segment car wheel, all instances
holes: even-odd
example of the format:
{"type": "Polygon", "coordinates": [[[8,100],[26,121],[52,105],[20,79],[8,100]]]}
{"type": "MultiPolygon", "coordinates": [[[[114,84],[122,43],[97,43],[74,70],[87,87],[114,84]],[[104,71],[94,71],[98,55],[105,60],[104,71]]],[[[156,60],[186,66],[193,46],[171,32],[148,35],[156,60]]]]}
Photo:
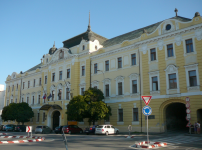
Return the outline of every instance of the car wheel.
{"type": "Polygon", "coordinates": [[[82,132],[84,131],[80,131],[80,134],[84,133],[82,132]]]}
{"type": "Polygon", "coordinates": [[[69,131],[69,134],[71,134],[71,131],[69,131]]]}
{"type": "Polygon", "coordinates": [[[117,136],[119,133],[118,129],[116,132],[117,136]]]}
{"type": "Polygon", "coordinates": [[[107,137],[109,135],[108,131],[105,133],[107,137]]]}

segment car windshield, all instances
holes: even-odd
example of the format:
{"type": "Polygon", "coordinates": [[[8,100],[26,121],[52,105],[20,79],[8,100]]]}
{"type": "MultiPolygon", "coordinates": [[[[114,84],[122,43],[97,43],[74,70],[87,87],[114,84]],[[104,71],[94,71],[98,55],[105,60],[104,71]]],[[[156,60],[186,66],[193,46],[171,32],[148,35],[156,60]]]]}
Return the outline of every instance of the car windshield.
{"type": "Polygon", "coordinates": [[[42,126],[38,126],[35,128],[42,128],[42,126]]]}
{"type": "Polygon", "coordinates": [[[103,126],[99,126],[96,128],[103,128],[103,126]]]}

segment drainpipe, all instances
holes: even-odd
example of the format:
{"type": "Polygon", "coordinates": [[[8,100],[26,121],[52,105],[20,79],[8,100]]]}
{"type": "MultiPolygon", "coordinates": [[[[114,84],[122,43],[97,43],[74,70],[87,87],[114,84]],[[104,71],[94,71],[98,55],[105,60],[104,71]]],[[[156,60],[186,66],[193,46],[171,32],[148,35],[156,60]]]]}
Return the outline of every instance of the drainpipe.
{"type": "MultiPolygon", "coordinates": [[[[140,104],[141,112],[142,110],[142,106],[141,93],[141,74],[140,61],[140,52],[138,48],[139,61],[139,74],[140,88],[140,104]]],[[[141,113],[141,133],[142,131],[142,112],[141,113]]]]}

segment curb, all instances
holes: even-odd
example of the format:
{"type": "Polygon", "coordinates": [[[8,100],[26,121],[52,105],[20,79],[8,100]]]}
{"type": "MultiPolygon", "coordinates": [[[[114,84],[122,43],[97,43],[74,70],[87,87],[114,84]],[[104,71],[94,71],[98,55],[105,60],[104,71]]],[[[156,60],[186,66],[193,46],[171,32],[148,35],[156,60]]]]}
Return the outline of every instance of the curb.
{"type": "Polygon", "coordinates": [[[45,140],[45,137],[41,137],[31,136],[33,137],[29,136],[0,136],[0,138],[31,138],[34,140],[22,140],[8,141],[0,141],[0,144],[17,143],[23,143],[32,142],[36,142],[45,140]]]}
{"type": "Polygon", "coordinates": [[[125,138],[134,138],[134,136],[125,136],[125,138]]]}
{"type": "Polygon", "coordinates": [[[7,133],[0,133],[0,135],[7,135],[7,133]]]}
{"type": "Polygon", "coordinates": [[[146,141],[142,141],[144,142],[140,142],[131,146],[131,147],[138,148],[151,148],[160,147],[167,146],[167,143],[157,142],[149,142],[149,145],[148,142],[146,141]],[[148,145],[146,145],[147,143],[148,145]]]}

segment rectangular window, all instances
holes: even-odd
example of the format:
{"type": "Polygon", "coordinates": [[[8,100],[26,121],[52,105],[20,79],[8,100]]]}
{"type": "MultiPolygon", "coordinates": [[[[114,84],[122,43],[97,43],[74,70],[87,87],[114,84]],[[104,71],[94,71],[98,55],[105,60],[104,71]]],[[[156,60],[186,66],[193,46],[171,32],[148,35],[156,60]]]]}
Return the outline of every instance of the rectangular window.
{"type": "Polygon", "coordinates": [[[118,109],[118,113],[119,119],[118,121],[122,122],[123,120],[123,109],[118,109]]]}
{"type": "Polygon", "coordinates": [[[154,48],[150,50],[151,56],[151,61],[152,61],[156,60],[156,49],[154,48]]]}
{"type": "Polygon", "coordinates": [[[158,91],[158,81],[157,76],[153,77],[152,78],[152,91],[158,91]]]}
{"type": "Polygon", "coordinates": [[[105,93],[106,91],[105,96],[108,97],[109,97],[109,84],[105,85],[105,93]]]}
{"type": "Polygon", "coordinates": [[[14,85],[12,85],[12,92],[14,89],[14,85]]]}
{"type": "Polygon", "coordinates": [[[55,73],[52,73],[52,81],[55,81],[55,73]]]}
{"type": "Polygon", "coordinates": [[[105,62],[105,71],[109,71],[109,60],[108,60],[106,61],[105,62]]]}
{"type": "Polygon", "coordinates": [[[69,88],[66,88],[66,99],[69,100],[69,92],[70,94],[69,88]]]}
{"type": "Polygon", "coordinates": [[[35,78],[33,82],[33,87],[35,87],[35,78]]]}
{"type": "Polygon", "coordinates": [[[172,89],[176,89],[177,87],[177,83],[176,74],[175,73],[173,74],[169,74],[169,88],[172,89]]]}
{"type": "Polygon", "coordinates": [[[118,68],[122,68],[122,57],[119,57],[118,60],[118,68]]]}
{"type": "Polygon", "coordinates": [[[11,103],[13,103],[13,99],[11,99],[11,103]]]}
{"type": "Polygon", "coordinates": [[[39,87],[41,84],[41,78],[39,78],[39,87]]]}
{"type": "Polygon", "coordinates": [[[60,101],[61,100],[62,94],[62,90],[60,89],[58,93],[58,97],[60,101]]]}
{"type": "Polygon", "coordinates": [[[62,71],[60,71],[59,74],[59,80],[62,80],[62,71]]]}
{"type": "Polygon", "coordinates": [[[22,98],[22,102],[24,102],[24,98],[22,98]]]}
{"type": "Polygon", "coordinates": [[[38,104],[40,104],[40,95],[38,95],[38,104]]]}
{"type": "Polygon", "coordinates": [[[54,101],[54,99],[55,91],[53,89],[52,94],[52,101],[54,101]]]}
{"type": "Polygon", "coordinates": [[[137,93],[137,80],[132,80],[132,93],[137,93]]]}
{"type": "Polygon", "coordinates": [[[133,121],[138,121],[138,108],[133,108],[133,121]]]}
{"type": "Polygon", "coordinates": [[[34,95],[32,98],[32,104],[34,104],[34,95]]]}
{"type": "Polygon", "coordinates": [[[190,87],[193,86],[197,86],[197,79],[196,74],[196,70],[191,70],[193,71],[189,71],[189,77],[190,87]]]}
{"type": "Polygon", "coordinates": [[[84,95],[84,88],[81,88],[81,95],[84,95]]]}
{"type": "Polygon", "coordinates": [[[97,63],[95,63],[94,66],[94,74],[97,74],[97,63]]]}
{"type": "Polygon", "coordinates": [[[8,92],[10,92],[10,85],[8,88],[8,92]]]}
{"type": "Polygon", "coordinates": [[[136,54],[131,54],[131,65],[136,65],[136,54]]]}
{"type": "Polygon", "coordinates": [[[82,76],[85,76],[85,66],[82,66],[82,76]]]}
{"type": "Polygon", "coordinates": [[[45,112],[43,112],[43,122],[45,122],[45,112]]]}
{"type": "Polygon", "coordinates": [[[173,44],[169,44],[168,46],[167,44],[167,57],[173,57],[174,56],[173,53],[173,44]]]}
{"type": "Polygon", "coordinates": [[[186,52],[189,53],[193,52],[193,44],[192,39],[188,39],[187,41],[186,39],[186,52]]]}
{"type": "Polygon", "coordinates": [[[47,76],[45,76],[45,84],[47,84],[47,76]]]}
{"type": "Polygon", "coordinates": [[[67,69],[67,78],[70,78],[70,69],[67,69]]]}
{"type": "Polygon", "coordinates": [[[39,112],[37,115],[37,122],[39,122],[40,116],[39,112]]]}
{"type": "Polygon", "coordinates": [[[27,104],[29,104],[29,97],[27,97],[27,104]]]}
{"type": "Polygon", "coordinates": [[[25,87],[25,82],[23,82],[23,90],[25,87]]]}
{"type": "Polygon", "coordinates": [[[30,88],[30,81],[28,81],[28,88],[30,88]]]}
{"type": "Polygon", "coordinates": [[[118,85],[118,95],[122,95],[122,82],[119,82],[118,85]]]}
{"type": "Polygon", "coordinates": [[[18,83],[17,86],[16,90],[18,90],[18,83]]]}

